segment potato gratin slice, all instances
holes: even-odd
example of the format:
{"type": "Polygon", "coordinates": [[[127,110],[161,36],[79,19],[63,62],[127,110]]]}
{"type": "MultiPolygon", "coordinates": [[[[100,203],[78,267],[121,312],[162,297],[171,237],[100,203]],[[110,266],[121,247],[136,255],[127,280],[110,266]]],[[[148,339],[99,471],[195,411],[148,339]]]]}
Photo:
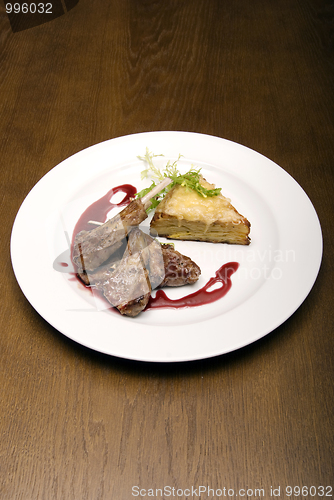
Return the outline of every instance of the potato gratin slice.
{"type": "MultiPolygon", "coordinates": [[[[192,240],[221,243],[248,245],[250,242],[249,234],[250,230],[250,222],[233,207],[229,199],[220,194],[216,196],[208,197],[204,197],[200,195],[195,191],[179,185],[175,185],[166,195],[156,208],[155,213],[150,225],[152,234],[168,238],[182,240],[192,240]]],[[[200,181],[202,186],[208,189],[215,189],[214,185],[209,183],[201,176],[200,181]]]]}

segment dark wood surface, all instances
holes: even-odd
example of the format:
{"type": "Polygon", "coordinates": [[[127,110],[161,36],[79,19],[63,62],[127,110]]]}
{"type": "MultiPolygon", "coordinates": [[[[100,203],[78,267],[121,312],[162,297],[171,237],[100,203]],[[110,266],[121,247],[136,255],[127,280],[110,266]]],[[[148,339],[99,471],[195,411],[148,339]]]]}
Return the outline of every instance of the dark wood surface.
{"type": "MultiPolygon", "coordinates": [[[[334,65],[333,2],[328,0],[237,0],[82,0],[68,13],[42,25],[13,33],[2,2],[0,8],[1,309],[0,338],[0,500],[128,500],[134,497],[133,485],[157,494],[152,498],[199,498],[199,486],[230,491],[230,498],[237,498],[239,488],[251,489],[245,498],[274,498],[269,489],[281,487],[279,498],[288,498],[286,486],[333,486],[333,200],[334,114],[333,71],[334,65]],[[11,230],[18,209],[35,182],[62,160],[91,145],[118,136],[152,130],[186,130],[219,136],[246,145],[275,161],[298,181],[313,202],[321,222],[324,240],[324,255],[318,279],[304,303],[284,324],[258,342],[233,353],[208,360],[179,364],[157,364],[126,361],[94,352],[70,341],[44,321],[23,296],[12,271],[9,250],[11,230]],[[163,496],[157,490],[167,486],[176,488],[163,496]],[[187,488],[196,490],[188,497],[187,488]]],[[[213,498],[213,492],[207,490],[200,498],[213,498]]]]}

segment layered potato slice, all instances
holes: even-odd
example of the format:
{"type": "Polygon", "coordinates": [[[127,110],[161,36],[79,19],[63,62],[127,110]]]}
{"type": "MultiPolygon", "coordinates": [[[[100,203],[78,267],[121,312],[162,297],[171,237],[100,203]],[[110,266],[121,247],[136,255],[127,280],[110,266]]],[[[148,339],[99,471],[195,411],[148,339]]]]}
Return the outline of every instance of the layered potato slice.
{"type": "MultiPolygon", "coordinates": [[[[175,185],[167,194],[157,207],[150,225],[152,235],[181,240],[193,240],[218,243],[224,243],[246,245],[250,243],[249,232],[250,234],[250,222],[233,207],[229,199],[220,194],[212,197],[203,197],[193,190],[184,187],[180,185],[175,185]]],[[[202,176],[200,182],[202,186],[208,189],[214,189],[215,185],[208,183],[202,176]]]]}

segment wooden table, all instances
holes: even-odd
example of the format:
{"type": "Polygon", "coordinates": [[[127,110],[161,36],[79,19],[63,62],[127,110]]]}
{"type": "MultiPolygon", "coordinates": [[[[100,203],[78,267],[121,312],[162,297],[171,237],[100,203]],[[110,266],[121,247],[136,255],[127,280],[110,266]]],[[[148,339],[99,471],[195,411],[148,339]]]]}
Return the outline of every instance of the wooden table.
{"type": "Polygon", "coordinates": [[[70,11],[46,23],[13,32],[2,3],[0,9],[1,252],[0,419],[0,500],[126,500],[138,498],[326,498],[334,496],[333,485],[333,260],[331,256],[333,208],[334,103],[333,94],[333,3],[328,0],[233,1],[213,0],[81,0],[70,11]],[[214,135],[240,143],[265,155],[291,174],[306,191],[320,217],[325,245],[322,265],[317,281],[303,304],[287,321],[263,339],[240,350],[208,360],[171,364],[141,363],[104,355],[74,343],[49,325],[25,299],[13,274],[9,251],[11,228],[22,201],[38,180],[62,160],[95,143],[133,133],[157,130],[189,131],[214,135]],[[305,487],[293,496],[288,487],[305,487]]]}

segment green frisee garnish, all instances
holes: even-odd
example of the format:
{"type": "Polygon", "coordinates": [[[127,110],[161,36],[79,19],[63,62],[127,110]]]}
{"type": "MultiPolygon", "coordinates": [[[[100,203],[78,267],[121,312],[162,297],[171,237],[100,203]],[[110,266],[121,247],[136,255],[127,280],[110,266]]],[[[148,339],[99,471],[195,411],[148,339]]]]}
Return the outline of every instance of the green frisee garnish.
{"type": "Polygon", "coordinates": [[[152,180],[150,186],[142,190],[136,194],[136,198],[141,198],[151,191],[157,184],[167,177],[172,179],[172,183],[162,190],[158,195],[151,199],[151,206],[147,209],[149,211],[155,208],[162,200],[167,193],[176,185],[180,185],[188,189],[194,190],[196,192],[201,196],[205,198],[219,195],[222,188],[207,189],[200,184],[200,173],[201,169],[195,169],[193,166],[189,171],[184,174],[180,173],[177,168],[177,163],[182,156],[183,155],[179,155],[178,159],[172,163],[168,161],[165,167],[162,171],[154,165],[153,158],[164,155],[154,155],[146,148],[145,156],[138,156],[139,159],[145,161],[149,167],[141,172],[141,178],[144,179],[150,176],[152,180]]]}

